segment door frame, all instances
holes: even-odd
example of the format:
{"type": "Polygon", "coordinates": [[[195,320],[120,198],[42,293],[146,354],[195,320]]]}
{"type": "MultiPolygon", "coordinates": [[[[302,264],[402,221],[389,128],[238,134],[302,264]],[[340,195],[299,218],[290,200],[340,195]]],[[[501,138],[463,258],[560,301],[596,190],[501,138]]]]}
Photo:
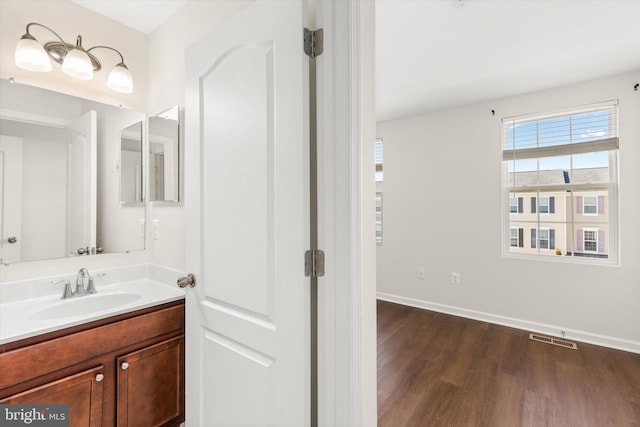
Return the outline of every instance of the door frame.
{"type": "Polygon", "coordinates": [[[375,177],[375,115],[374,94],[375,2],[333,0],[319,2],[316,12],[316,27],[324,29],[324,53],[317,57],[318,103],[318,232],[319,248],[325,251],[325,276],[318,279],[318,312],[319,426],[371,426],[377,424],[376,308],[375,177]]]}
{"type": "MultiPolygon", "coordinates": [[[[375,3],[356,0],[316,0],[315,26],[324,28],[324,53],[316,58],[318,82],[318,234],[319,248],[325,251],[326,273],[318,281],[318,372],[318,426],[371,426],[377,424],[376,317],[376,276],[374,149],[375,136],[374,83],[375,3]]],[[[199,184],[195,189],[190,183],[199,182],[200,166],[185,168],[185,207],[201,197],[199,184]]],[[[185,247],[185,259],[193,259],[200,269],[199,242],[185,247]]],[[[185,208],[185,220],[187,228],[198,226],[199,212],[185,208]]],[[[301,269],[305,254],[300,254],[301,269]]],[[[302,31],[299,44],[302,50],[302,31]]]]}

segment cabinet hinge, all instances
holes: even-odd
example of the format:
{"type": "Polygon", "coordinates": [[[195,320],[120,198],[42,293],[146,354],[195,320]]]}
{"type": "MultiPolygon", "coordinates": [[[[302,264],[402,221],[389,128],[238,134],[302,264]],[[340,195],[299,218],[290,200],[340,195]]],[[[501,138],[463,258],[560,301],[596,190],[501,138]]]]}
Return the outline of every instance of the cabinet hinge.
{"type": "Polygon", "coordinates": [[[325,272],[325,255],[323,251],[317,249],[313,249],[305,252],[305,277],[320,277],[324,276],[325,272]]]}
{"type": "Polygon", "coordinates": [[[323,29],[321,28],[314,31],[304,28],[304,51],[311,59],[315,59],[315,58],[323,53],[323,29]]]}

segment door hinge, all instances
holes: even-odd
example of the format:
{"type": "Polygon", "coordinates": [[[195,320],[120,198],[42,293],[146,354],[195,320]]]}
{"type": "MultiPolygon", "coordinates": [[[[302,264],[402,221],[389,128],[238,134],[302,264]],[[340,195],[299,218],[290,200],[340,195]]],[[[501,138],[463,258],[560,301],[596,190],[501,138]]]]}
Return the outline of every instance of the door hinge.
{"type": "Polygon", "coordinates": [[[323,53],[323,29],[321,28],[314,31],[304,28],[304,51],[311,59],[315,59],[315,58],[323,53]]]}
{"type": "Polygon", "coordinates": [[[320,277],[324,276],[325,272],[325,255],[323,251],[317,249],[313,249],[305,252],[305,277],[320,277]]]}

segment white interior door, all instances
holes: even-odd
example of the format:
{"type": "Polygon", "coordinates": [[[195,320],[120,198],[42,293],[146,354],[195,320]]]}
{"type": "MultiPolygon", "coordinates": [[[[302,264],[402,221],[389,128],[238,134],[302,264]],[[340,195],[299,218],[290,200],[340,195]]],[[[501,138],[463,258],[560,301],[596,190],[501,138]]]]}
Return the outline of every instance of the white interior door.
{"type": "Polygon", "coordinates": [[[308,246],[309,225],[308,192],[308,70],[302,47],[303,25],[307,17],[306,1],[259,1],[248,6],[217,30],[187,50],[186,87],[186,171],[187,268],[197,276],[197,285],[187,292],[186,420],[188,426],[304,426],[309,424],[309,281],[304,275],[304,253],[308,246]]]}
{"type": "Polygon", "coordinates": [[[22,138],[0,135],[0,261],[4,263],[20,262],[21,258],[22,226],[21,222],[22,208],[22,138]]]}
{"type": "Polygon", "coordinates": [[[67,127],[68,153],[68,192],[67,199],[68,203],[67,214],[67,254],[72,255],[78,255],[78,248],[95,247],[96,235],[97,207],[97,115],[95,111],[89,111],[77,119],[67,127]]]}

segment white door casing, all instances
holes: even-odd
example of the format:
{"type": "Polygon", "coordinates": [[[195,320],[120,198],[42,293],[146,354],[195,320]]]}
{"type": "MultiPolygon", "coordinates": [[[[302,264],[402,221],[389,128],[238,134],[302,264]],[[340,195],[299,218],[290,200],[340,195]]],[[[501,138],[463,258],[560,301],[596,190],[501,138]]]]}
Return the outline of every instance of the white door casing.
{"type": "Polygon", "coordinates": [[[309,244],[308,153],[308,101],[307,62],[302,50],[302,33],[307,16],[306,3],[298,1],[261,1],[249,5],[215,31],[187,49],[185,126],[186,170],[187,270],[196,274],[197,285],[187,292],[186,421],[189,426],[303,426],[309,424],[309,281],[304,275],[304,253],[309,244]]]}
{"type": "Polygon", "coordinates": [[[96,246],[97,191],[97,112],[89,111],[75,120],[66,129],[68,146],[67,203],[67,254],[73,256],[78,254],[77,249],[87,247],[91,248],[96,246]]]}
{"type": "Polygon", "coordinates": [[[22,138],[4,135],[0,135],[0,262],[7,264],[21,261],[22,227],[21,217],[22,211],[22,138]],[[10,243],[8,239],[15,239],[14,243],[10,243]]]}

